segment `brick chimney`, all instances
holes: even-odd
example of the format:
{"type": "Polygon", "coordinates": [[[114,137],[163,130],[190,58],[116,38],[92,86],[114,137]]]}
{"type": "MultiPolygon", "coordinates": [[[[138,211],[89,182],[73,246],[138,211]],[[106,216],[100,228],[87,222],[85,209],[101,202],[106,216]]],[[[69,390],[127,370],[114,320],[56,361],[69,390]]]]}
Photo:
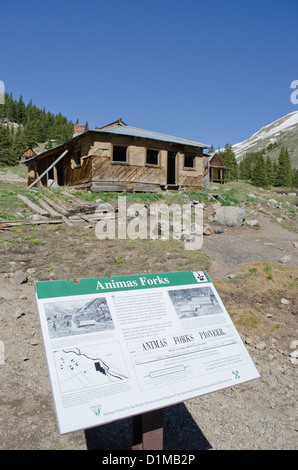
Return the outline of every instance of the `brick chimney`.
{"type": "Polygon", "coordinates": [[[85,131],[85,126],[81,124],[76,123],[75,125],[74,123],[73,137],[82,133],[85,131]]]}

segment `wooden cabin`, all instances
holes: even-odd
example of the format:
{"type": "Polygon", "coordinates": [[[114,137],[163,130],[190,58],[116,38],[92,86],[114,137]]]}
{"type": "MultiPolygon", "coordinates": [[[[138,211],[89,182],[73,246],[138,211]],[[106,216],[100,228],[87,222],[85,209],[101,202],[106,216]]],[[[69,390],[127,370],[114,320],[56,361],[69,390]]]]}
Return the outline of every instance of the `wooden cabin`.
{"type": "Polygon", "coordinates": [[[203,149],[209,149],[208,145],[129,126],[120,119],[115,122],[101,128],[87,131],[79,124],[75,125],[72,139],[52,149],[46,151],[26,161],[29,173],[28,178],[28,185],[47,186],[53,182],[60,186],[68,185],[98,192],[107,191],[144,191],[157,192],[167,189],[200,189],[209,183],[208,163],[209,155],[204,153],[203,149]]]}
{"type": "Polygon", "coordinates": [[[20,165],[24,166],[26,161],[26,160],[30,159],[35,156],[36,156],[36,152],[31,148],[29,148],[19,156],[19,165],[20,165]]]}
{"type": "Polygon", "coordinates": [[[215,152],[209,159],[209,178],[210,182],[220,183],[222,184],[230,181],[230,169],[227,167],[225,165],[220,157],[218,152],[215,152]]]}

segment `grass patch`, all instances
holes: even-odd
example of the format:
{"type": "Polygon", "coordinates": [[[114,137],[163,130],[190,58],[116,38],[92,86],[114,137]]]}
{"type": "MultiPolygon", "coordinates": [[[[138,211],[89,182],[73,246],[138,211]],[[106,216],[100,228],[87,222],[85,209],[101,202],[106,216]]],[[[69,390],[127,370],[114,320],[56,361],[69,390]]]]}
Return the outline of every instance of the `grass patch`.
{"type": "Polygon", "coordinates": [[[250,310],[245,310],[239,313],[239,317],[235,319],[235,324],[245,330],[250,330],[255,328],[259,325],[260,321],[256,313],[250,310]]]}

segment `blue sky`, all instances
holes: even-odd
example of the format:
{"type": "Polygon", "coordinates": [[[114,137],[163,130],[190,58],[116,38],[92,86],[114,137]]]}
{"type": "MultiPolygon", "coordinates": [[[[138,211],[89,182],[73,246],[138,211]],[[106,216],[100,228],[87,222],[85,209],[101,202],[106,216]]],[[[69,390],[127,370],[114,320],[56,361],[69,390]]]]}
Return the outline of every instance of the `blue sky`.
{"type": "Polygon", "coordinates": [[[298,111],[298,106],[291,103],[291,82],[298,79],[298,0],[255,1],[217,0],[201,1],[197,0],[105,1],[54,0],[50,2],[16,0],[1,3],[0,12],[1,21],[0,78],[5,84],[5,90],[17,100],[21,94],[26,104],[32,99],[34,104],[55,114],[60,112],[73,121],[88,122],[90,128],[104,125],[121,117],[129,125],[211,144],[216,148],[244,140],[262,127],[290,112],[298,111]]]}

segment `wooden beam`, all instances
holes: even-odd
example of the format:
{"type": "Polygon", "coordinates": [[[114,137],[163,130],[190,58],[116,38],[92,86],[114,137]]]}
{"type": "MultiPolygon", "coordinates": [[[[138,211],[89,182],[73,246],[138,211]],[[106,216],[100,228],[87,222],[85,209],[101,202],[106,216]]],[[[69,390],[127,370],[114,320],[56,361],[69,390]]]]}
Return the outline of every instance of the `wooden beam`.
{"type": "Polygon", "coordinates": [[[91,224],[94,224],[95,221],[92,219],[91,219],[79,212],[77,212],[76,215],[80,217],[78,218],[80,218],[87,222],[91,224]]]}
{"type": "Polygon", "coordinates": [[[41,219],[43,220],[36,221],[32,220],[28,221],[29,220],[17,221],[0,221],[0,230],[5,230],[11,228],[9,227],[13,227],[25,225],[30,225],[49,224],[61,224],[61,219],[41,219]]]}
{"type": "Polygon", "coordinates": [[[69,226],[73,226],[73,224],[68,220],[66,216],[61,213],[56,211],[48,204],[44,200],[40,199],[39,198],[39,202],[42,207],[44,207],[44,209],[48,210],[49,213],[51,217],[61,217],[64,223],[69,226]]]}
{"type": "Polygon", "coordinates": [[[36,180],[31,183],[31,185],[26,188],[29,189],[33,186],[39,181],[41,180],[43,176],[44,176],[60,161],[68,152],[68,150],[66,150],[42,173],[36,180]]]}
{"type": "Polygon", "coordinates": [[[48,216],[49,214],[49,212],[41,208],[31,201],[25,196],[18,194],[17,193],[17,197],[27,204],[30,209],[38,214],[48,216]]]}
{"type": "Polygon", "coordinates": [[[69,212],[63,207],[59,204],[58,204],[54,201],[52,199],[48,198],[45,196],[43,196],[45,201],[51,206],[59,212],[64,215],[67,216],[69,215],[69,212]]]}
{"type": "Polygon", "coordinates": [[[61,216],[61,217],[65,224],[69,226],[73,226],[73,225],[66,216],[62,215],[61,216]]]}
{"type": "Polygon", "coordinates": [[[133,437],[132,450],[163,450],[163,409],[158,410],[154,410],[140,415],[133,416],[133,437]]]}
{"type": "Polygon", "coordinates": [[[61,217],[62,214],[56,211],[43,200],[40,197],[39,202],[39,204],[49,213],[51,217],[61,217]]]}

